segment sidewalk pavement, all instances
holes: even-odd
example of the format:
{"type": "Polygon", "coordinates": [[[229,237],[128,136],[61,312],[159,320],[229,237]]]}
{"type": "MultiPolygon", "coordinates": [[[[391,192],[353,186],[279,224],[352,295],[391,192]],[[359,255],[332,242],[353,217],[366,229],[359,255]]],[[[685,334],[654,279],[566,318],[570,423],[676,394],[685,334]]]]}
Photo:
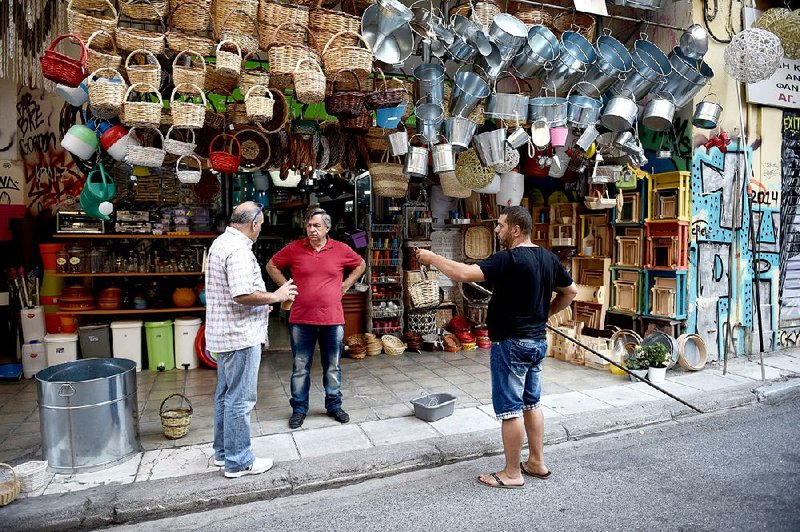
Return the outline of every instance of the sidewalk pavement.
{"type": "MultiPolygon", "coordinates": [[[[259,399],[252,418],[252,443],[256,456],[272,456],[277,464],[269,473],[227,480],[212,463],[213,391],[216,373],[204,369],[158,373],[143,372],[137,376],[143,451],[120,463],[100,471],[66,475],[49,474],[43,488],[0,509],[0,519],[7,530],[91,528],[115,523],[132,522],[323,489],[502,452],[499,424],[491,410],[488,351],[478,350],[458,353],[443,352],[372,357],[361,360],[343,359],[344,406],[352,416],[350,424],[341,425],[324,414],[319,363],[313,369],[312,409],[301,430],[288,429],[288,395],[291,354],[284,352],[265,352],[259,374],[259,399]],[[175,442],[164,438],[157,413],[163,399],[177,391],[192,400],[194,414],[189,435],[175,442]],[[450,392],[458,397],[454,414],[431,424],[415,418],[409,400],[431,392],[450,392]]],[[[546,420],[546,445],[674,420],[695,412],[642,382],[633,383],[624,377],[547,358],[543,375],[542,407],[546,420]]],[[[688,372],[676,367],[670,371],[662,388],[708,412],[761,402],[778,402],[800,393],[800,348],[765,355],[766,383],[762,383],[759,361],[742,357],[729,361],[727,374],[711,363],[701,372],[688,372]]],[[[35,381],[0,385],[0,460],[12,465],[41,457],[35,381]]]]}

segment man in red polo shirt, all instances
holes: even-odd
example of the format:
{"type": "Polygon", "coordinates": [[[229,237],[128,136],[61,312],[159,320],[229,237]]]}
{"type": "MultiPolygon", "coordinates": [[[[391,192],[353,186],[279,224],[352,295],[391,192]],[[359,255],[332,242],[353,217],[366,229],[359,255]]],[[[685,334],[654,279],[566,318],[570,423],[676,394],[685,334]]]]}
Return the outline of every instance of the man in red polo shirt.
{"type": "Polygon", "coordinates": [[[301,427],[309,408],[310,373],[315,345],[319,342],[323,374],[323,384],[325,391],[325,406],[327,414],[341,423],[347,423],[350,417],[342,408],[340,356],[343,348],[344,320],[342,297],[362,275],[366,268],[363,258],[348,246],[327,236],[332,224],[331,217],[322,208],[312,208],[306,216],[306,238],[290,243],[273,256],[266,266],[267,274],[280,286],[288,281],[281,270],[290,270],[293,279],[300,292],[292,306],[289,318],[290,339],[293,356],[293,367],[291,379],[291,404],[293,412],[289,420],[289,428],[301,427]],[[349,274],[345,279],[344,272],[349,269],[349,274]]]}

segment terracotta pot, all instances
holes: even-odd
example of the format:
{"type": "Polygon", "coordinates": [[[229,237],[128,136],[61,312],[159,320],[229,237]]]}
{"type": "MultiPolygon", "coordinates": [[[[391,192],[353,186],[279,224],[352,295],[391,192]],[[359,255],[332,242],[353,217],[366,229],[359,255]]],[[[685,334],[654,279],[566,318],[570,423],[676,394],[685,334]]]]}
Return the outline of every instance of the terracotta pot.
{"type": "Polygon", "coordinates": [[[181,308],[187,307],[191,307],[195,302],[197,297],[193,289],[188,287],[180,288],[180,287],[175,289],[173,293],[172,298],[174,305],[181,308]]]}

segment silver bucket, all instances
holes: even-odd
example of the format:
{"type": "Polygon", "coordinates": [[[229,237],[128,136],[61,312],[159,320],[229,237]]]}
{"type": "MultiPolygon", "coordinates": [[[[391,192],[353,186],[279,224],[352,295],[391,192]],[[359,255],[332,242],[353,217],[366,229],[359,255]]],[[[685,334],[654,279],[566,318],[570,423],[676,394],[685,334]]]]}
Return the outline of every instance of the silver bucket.
{"type": "Polygon", "coordinates": [[[713,76],[713,70],[703,61],[695,61],[684,56],[680,49],[675,47],[668,57],[673,69],[658,92],[667,92],[673,96],[677,108],[681,108],[692,100],[708,82],[713,76]]]}
{"type": "Polygon", "coordinates": [[[534,25],[529,29],[527,41],[512,62],[512,67],[515,73],[522,78],[534,78],[543,70],[550,69],[553,62],[558,58],[560,51],[560,45],[557,38],[547,27],[540,25],[534,25]]]}
{"type": "Polygon", "coordinates": [[[564,92],[586,73],[588,66],[594,63],[596,59],[596,53],[591,44],[586,38],[576,32],[568,31],[562,33],[559,58],[554,62],[554,66],[547,76],[547,87],[552,86],[556,92],[564,92]]]}
{"type": "Polygon", "coordinates": [[[506,141],[513,149],[517,149],[531,141],[531,137],[527,131],[524,127],[518,127],[509,134],[508,133],[506,141]]]}
{"type": "Polygon", "coordinates": [[[139,435],[139,414],[137,398],[136,364],[133,360],[108,358],[91,358],[73,361],[48,367],[36,374],[43,457],[51,468],[58,473],[68,474],[91,471],[105,468],[122,461],[141,450],[139,435]]]}
{"type": "Polygon", "coordinates": [[[461,116],[452,116],[444,120],[444,136],[449,139],[454,151],[460,152],[468,148],[477,129],[477,124],[469,119],[461,116]]]}
{"type": "Polygon", "coordinates": [[[392,134],[387,135],[389,154],[392,156],[400,156],[404,155],[408,152],[409,144],[408,132],[404,129],[404,130],[391,133],[392,134]]]}
{"type": "Polygon", "coordinates": [[[645,106],[642,115],[641,122],[643,126],[651,130],[660,132],[668,130],[672,125],[676,109],[675,103],[670,94],[658,94],[651,98],[645,106]]]}
{"type": "Polygon", "coordinates": [[[506,76],[502,76],[495,81],[494,88],[488,99],[484,113],[487,118],[526,121],[527,115],[527,109],[529,98],[527,95],[521,94],[522,90],[518,80],[514,77],[507,74],[506,76]],[[496,93],[497,81],[507,76],[510,76],[517,84],[517,93],[496,93]]]}
{"type": "Polygon", "coordinates": [[[599,90],[588,82],[579,82],[570,91],[567,96],[568,107],[567,116],[568,123],[579,128],[585,128],[591,125],[596,124],[600,117],[603,106],[602,102],[598,99],[580,94],[571,95],[572,90],[579,90],[580,86],[587,85],[594,89],[595,93],[599,95],[599,90]]]}
{"type": "Polygon", "coordinates": [[[638,106],[636,102],[632,97],[624,95],[614,95],[608,101],[600,118],[601,124],[611,131],[617,132],[630,130],[633,126],[638,115],[638,106]]]}
{"type": "Polygon", "coordinates": [[[422,63],[415,68],[413,74],[417,81],[417,100],[427,103],[442,105],[444,101],[444,87],[445,71],[442,65],[434,63],[422,63]]]}
{"type": "Polygon", "coordinates": [[[406,175],[417,177],[427,177],[428,173],[428,147],[423,147],[409,146],[406,156],[403,172],[406,175]]]}
{"type": "Polygon", "coordinates": [[[414,112],[417,123],[417,132],[422,136],[426,143],[433,144],[439,136],[444,117],[444,110],[440,104],[428,103],[416,105],[414,112]]]}
{"type": "Polygon", "coordinates": [[[576,88],[582,95],[597,98],[618,80],[623,80],[632,67],[632,58],[626,47],[615,38],[609,35],[600,36],[595,45],[597,56],[595,63],[588,68],[583,80],[591,85],[582,85],[576,88]],[[593,85],[597,91],[593,93],[588,91],[593,85]]]}
{"type": "Polygon", "coordinates": [[[562,97],[548,96],[542,96],[538,97],[530,98],[528,106],[528,121],[532,123],[538,120],[543,120],[547,122],[548,127],[560,127],[565,125],[567,121],[568,105],[567,99],[562,97]]]}
{"type": "Polygon", "coordinates": [[[498,48],[500,54],[503,59],[513,59],[525,43],[528,32],[527,28],[523,22],[512,15],[505,13],[495,15],[490,25],[488,33],[490,38],[498,48]]]}
{"type": "Polygon", "coordinates": [[[632,59],[632,68],[626,75],[626,79],[615,82],[611,88],[614,93],[618,94],[631,93],[637,101],[642,99],[653,90],[664,91],[663,83],[666,78],[673,70],[669,60],[659,48],[647,40],[643,38],[636,41],[631,55],[632,59]]]}
{"type": "Polygon", "coordinates": [[[703,129],[713,129],[717,127],[721,113],[723,109],[719,102],[716,102],[706,99],[713,95],[716,96],[716,94],[710,93],[700,102],[696,105],[692,120],[692,124],[696,127],[703,129]]]}
{"type": "Polygon", "coordinates": [[[454,77],[454,86],[449,108],[451,116],[459,116],[466,117],[484,99],[489,95],[490,91],[489,84],[480,76],[476,73],[472,72],[458,71],[454,77]]]}
{"type": "Polygon", "coordinates": [[[451,143],[447,142],[446,138],[442,137],[444,142],[437,144],[431,148],[433,172],[438,174],[444,172],[455,171],[455,161],[453,147],[451,143]]]}
{"type": "Polygon", "coordinates": [[[487,78],[493,80],[498,78],[506,70],[513,60],[513,55],[504,56],[502,50],[494,43],[490,43],[490,53],[486,55],[478,55],[475,61],[475,65],[479,67],[487,78]]]}
{"type": "Polygon", "coordinates": [[[505,161],[505,147],[507,135],[507,128],[499,128],[494,130],[474,135],[472,143],[482,164],[487,167],[497,165],[505,161]]]}

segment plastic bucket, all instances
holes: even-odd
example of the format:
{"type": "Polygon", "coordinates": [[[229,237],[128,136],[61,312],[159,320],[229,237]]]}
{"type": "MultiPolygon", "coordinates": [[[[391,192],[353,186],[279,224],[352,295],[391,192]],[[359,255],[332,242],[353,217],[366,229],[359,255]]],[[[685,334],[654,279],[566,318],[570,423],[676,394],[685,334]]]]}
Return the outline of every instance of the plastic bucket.
{"type": "Polygon", "coordinates": [[[146,339],[148,359],[148,368],[152,371],[158,371],[171,370],[175,368],[175,363],[172,320],[164,320],[166,321],[145,322],[146,339]]]}

